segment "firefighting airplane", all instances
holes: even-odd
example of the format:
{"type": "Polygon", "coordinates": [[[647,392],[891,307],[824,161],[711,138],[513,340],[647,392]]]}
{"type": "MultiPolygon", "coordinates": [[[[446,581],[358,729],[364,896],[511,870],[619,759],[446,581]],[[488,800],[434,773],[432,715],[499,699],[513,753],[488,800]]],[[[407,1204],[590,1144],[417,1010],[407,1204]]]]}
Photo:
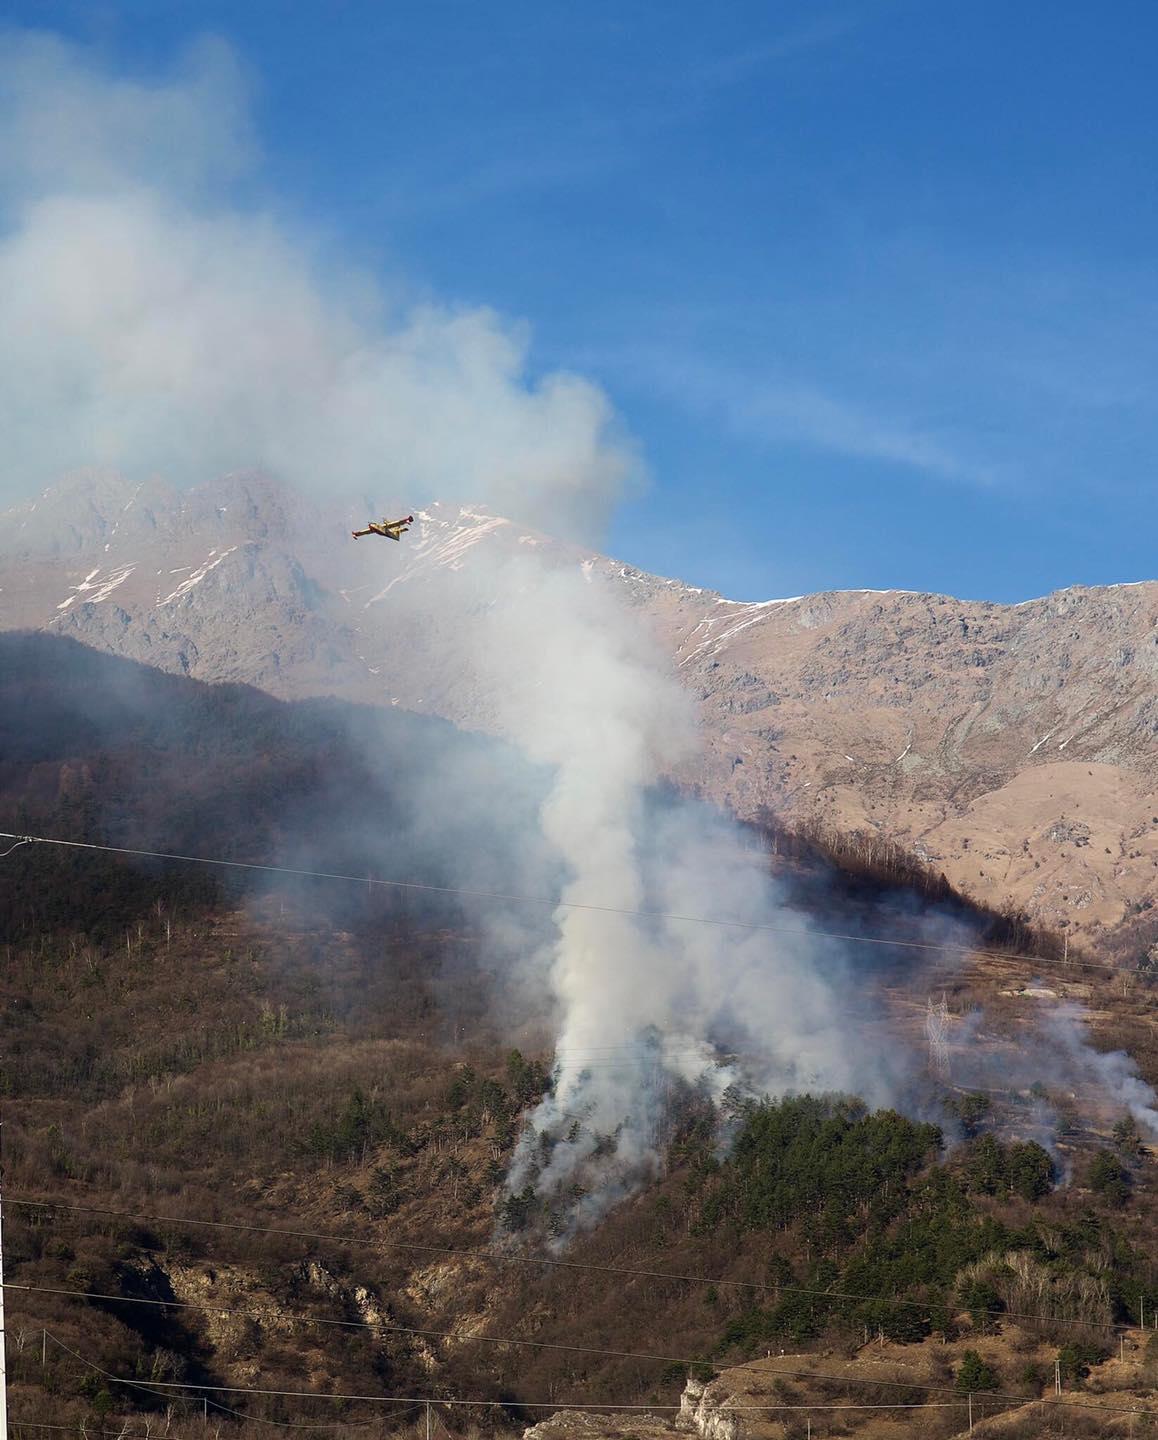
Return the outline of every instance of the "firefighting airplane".
{"type": "Polygon", "coordinates": [[[398,520],[389,520],[384,518],[380,523],[369,522],[366,529],[352,532],[353,538],[358,538],[373,534],[399,541],[402,535],[408,531],[414,519],[413,514],[398,520]]]}

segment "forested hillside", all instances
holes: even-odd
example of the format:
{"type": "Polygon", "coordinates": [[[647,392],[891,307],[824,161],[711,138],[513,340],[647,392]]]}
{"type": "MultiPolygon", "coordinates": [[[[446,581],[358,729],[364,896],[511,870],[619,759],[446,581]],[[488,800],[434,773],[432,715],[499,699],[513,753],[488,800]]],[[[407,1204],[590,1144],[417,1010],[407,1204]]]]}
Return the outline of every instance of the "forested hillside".
{"type": "MultiPolygon", "coordinates": [[[[986,1133],[984,1100],[955,1099],[968,1138],[946,1154],[940,1129],[843,1100],[809,1097],[736,1109],[731,1155],[719,1155],[711,1114],[693,1104],[680,1119],[664,1177],[559,1257],[532,1200],[499,1189],[523,1109],[547,1084],[548,1051],[517,1048],[488,1020],[482,978],[466,981],[471,937],[382,917],[346,930],[291,914],[238,916],[205,911],[171,926],[156,916],[106,945],[62,933],[10,945],[5,969],[3,1090],[14,1411],[27,1420],[195,1417],[208,1404],[217,1423],[233,1426],[230,1411],[287,1422],[401,1424],[366,1403],[233,1394],[228,1387],[503,1401],[501,1410],[473,1409],[470,1420],[491,1428],[539,1417],[532,1403],[674,1403],[686,1378],[785,1348],[848,1354],[877,1337],[908,1344],[993,1335],[1012,1325],[1063,1357],[1071,1384],[1116,1345],[1115,1323],[1135,1323],[1158,1302],[1151,1168],[1130,1125],[1079,1158],[1079,1173],[1064,1187],[1047,1152],[986,1133]],[[132,1390],[100,1372],[152,1387],[132,1390]]],[[[977,1388],[1037,1395],[1050,1377],[1028,1358],[977,1388]]]]}
{"type": "MultiPolygon", "coordinates": [[[[0,809],[9,830],[240,861],[443,884],[466,877],[478,888],[497,888],[517,864],[525,876],[536,855],[516,849],[539,803],[541,784],[533,769],[507,746],[463,733],[441,720],[324,701],[282,703],[246,685],[205,685],[96,652],[71,640],[41,635],[0,634],[0,809]]],[[[38,851],[34,860],[18,850],[0,873],[0,925],[9,936],[46,925],[76,925],[91,934],[117,931],[155,903],[161,878],[172,901],[221,900],[261,891],[261,874],[158,866],[128,871],[97,856],[38,851]]],[[[325,905],[338,909],[349,887],[325,886],[325,905]]],[[[432,893],[423,901],[434,915],[448,908],[432,893]]],[[[384,892],[373,903],[390,905],[384,892]]]]}
{"type": "MultiPolygon", "coordinates": [[[[964,1382],[1003,1397],[1041,1394],[1060,1356],[1071,1389],[1158,1303],[1152,1160],[1124,1111],[1105,1132],[1075,1124],[1063,1145],[1010,1138],[1010,1104],[928,1080],[929,1119],[916,1120],[844,1097],[797,1095],[769,1103],[732,1091],[719,1112],[695,1090],[672,1095],[663,1173],[561,1252],[557,1216],[530,1189],[507,1193],[503,1180],[527,1110],[551,1084],[550,1027],[496,969],[501,952],[489,911],[426,891],[242,872],[29,845],[0,861],[4,957],[0,1035],[9,1342],[16,1428],[83,1422],[92,1432],[268,1434],[269,1424],[404,1428],[424,1418],[413,1396],[478,1402],[436,1412],[449,1430],[516,1428],[570,1402],[675,1405],[685,1381],[786,1348],[820,1357],[850,1355],[866,1344],[987,1346],[1015,1332],[1030,1339],[964,1382]]],[[[4,637],[0,668],[0,803],[4,829],[362,875],[370,836],[377,873],[438,884],[447,855],[419,812],[423,722],[326,704],[284,705],[239,687],[213,689],[42,638],[4,637]]],[[[1019,967],[1011,922],[967,908],[934,877],[880,857],[843,873],[816,843],[779,835],[768,857],[802,906],[824,904],[843,927],[888,926],[935,902],[978,935],[1005,933],[1011,957],[959,976],[952,1003],[1009,986],[1019,967]]],[[[514,863],[512,830],[495,820],[536,804],[537,780],[498,746],[439,730],[439,748],[494,787],[494,806],[439,813],[495,890],[514,863]]],[[[1150,1034],[1153,1004],[1143,981],[1100,991],[1100,1026],[1150,1034]]],[[[873,964],[899,998],[925,1003],[917,959],[887,950],[873,964]]],[[[910,1434],[953,1433],[918,1414],[910,1434]]],[[[813,1423],[814,1435],[842,1433],[833,1416],[813,1423]]],[[[863,1380],[840,1392],[865,1400],[863,1380]]]]}

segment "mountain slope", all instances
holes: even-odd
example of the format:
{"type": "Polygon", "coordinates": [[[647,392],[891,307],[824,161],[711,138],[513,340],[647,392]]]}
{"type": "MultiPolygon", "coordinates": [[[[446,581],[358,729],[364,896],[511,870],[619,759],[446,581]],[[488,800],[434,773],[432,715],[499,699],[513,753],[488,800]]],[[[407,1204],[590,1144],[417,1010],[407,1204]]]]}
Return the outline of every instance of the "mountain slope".
{"type": "MultiPolygon", "coordinates": [[[[835,1098],[798,1096],[734,1111],[732,1152],[720,1154],[718,1117],[704,1093],[672,1088],[669,1138],[657,1176],[559,1256],[541,1243],[557,1211],[501,1186],[525,1117],[550,1080],[550,1027],[522,970],[506,988],[491,900],[471,913],[434,896],[401,905],[362,883],[304,887],[299,876],[232,895],[191,882],[191,868],[25,846],[0,866],[0,1030],[13,1412],[21,1422],[143,1432],[169,1406],[177,1440],[204,1434],[203,1405],[262,1424],[382,1424],[373,1404],[318,1411],[294,1391],[476,1398],[537,1420],[545,1404],[677,1404],[690,1362],[732,1367],[699,1408],[709,1422],[740,1375],[777,1384],[776,1366],[740,1367],[772,1345],[798,1351],[796,1371],[844,1371],[832,1349],[859,1350],[865,1327],[890,1342],[889,1358],[914,1380],[977,1345],[1019,1397],[1038,1391],[1012,1365],[1032,1354],[1046,1369],[1073,1326],[1055,1324],[1045,1297],[1105,1351],[1153,1298],[1154,1162],[1112,1095],[1092,1093],[1067,1113],[1058,1151],[1077,1183],[1061,1187],[1040,1147],[1002,1143],[1024,1097],[936,1090],[946,1125],[960,1119],[962,1142],[945,1155],[933,1125],[835,1098]],[[1028,1308],[1046,1316],[1025,1344],[1007,1327],[1028,1308]],[[148,1393],[159,1384],[209,1386],[184,1401],[148,1393]],[[91,1368],[144,1380],[140,1392],[104,1384],[91,1368]],[[233,1386],[289,1391],[288,1397],[234,1393],[233,1386]]],[[[0,812],[117,840],[172,835],[193,851],[254,861],[295,858],[306,843],[335,870],[368,863],[430,878],[439,866],[414,825],[419,752],[484,774],[480,811],[451,814],[453,858],[512,872],[511,831],[539,797],[500,743],[425,717],[322,701],[283,703],[246,686],[208,686],[35,632],[0,636],[0,812]]],[[[1011,957],[979,961],[946,982],[961,1018],[985,1005],[984,1046],[1025,1045],[1044,993],[1024,990],[1038,966],[1011,957]]],[[[920,895],[883,896],[834,872],[783,877],[791,926],[814,914],[853,934],[920,912],[920,895]]],[[[921,1043],[929,961],[875,950],[856,980],[885,987],[898,1020],[891,1040],[921,1043]]],[[[1152,998],[1141,984],[1107,986],[1090,1027],[1103,1045],[1129,1037],[1147,1082],[1156,1075],[1152,998]]],[[[840,1383],[863,1403],[877,1399],[867,1360],[840,1383]]],[[[1036,1098],[1063,1105],[1068,1090],[1051,1079],[1036,1098]]],[[[592,1052],[591,1067],[617,1065],[615,1046],[592,1052]]]]}
{"type": "MultiPolygon", "coordinates": [[[[281,702],[249,686],[206,684],[100,653],[62,637],[27,632],[0,635],[0,813],[5,830],[249,863],[494,890],[518,875],[537,893],[550,890],[552,863],[528,843],[542,799],[542,777],[507,746],[486,737],[463,734],[441,719],[330,701],[281,702]]],[[[197,898],[259,892],[273,881],[259,870],[154,867],[137,883],[118,860],[79,850],[19,848],[0,870],[0,938],[16,939],[50,923],[99,937],[147,916],[156,894],[167,887],[197,898]]],[[[318,881],[313,894],[318,910],[334,916],[354,910],[386,915],[423,908],[443,920],[459,911],[444,897],[318,881]]]]}
{"type": "Polygon", "coordinates": [[[485,602],[489,577],[502,558],[532,548],[550,565],[579,566],[653,628],[700,707],[705,743],[702,758],[682,778],[748,816],[769,805],[798,825],[873,832],[915,849],[965,890],[989,904],[1014,903],[1047,923],[1092,933],[1119,926],[1158,892],[1158,583],[1064,591],[1014,607],[905,592],[840,592],[744,604],[565,545],[478,509],[431,506],[401,546],[348,539],[357,516],[300,501],[261,476],[233,476],[184,494],[93,475],[76,478],[4,517],[0,532],[0,626],[41,628],[202,680],[244,681],[286,698],[325,695],[430,713],[485,731],[496,724],[485,680],[464,646],[456,615],[485,602]]]}

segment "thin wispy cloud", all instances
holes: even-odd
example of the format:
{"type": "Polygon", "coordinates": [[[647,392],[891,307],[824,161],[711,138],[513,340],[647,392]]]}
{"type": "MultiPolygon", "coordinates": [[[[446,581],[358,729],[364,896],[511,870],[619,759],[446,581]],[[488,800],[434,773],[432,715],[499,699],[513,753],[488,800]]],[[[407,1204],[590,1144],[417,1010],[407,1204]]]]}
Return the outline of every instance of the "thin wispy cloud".
{"type": "Polygon", "coordinates": [[[918,423],[881,415],[867,407],[801,384],[754,383],[750,394],[734,401],[729,418],[733,425],[766,441],[795,443],[859,459],[891,462],[933,477],[976,484],[991,484],[997,477],[993,467],[973,461],[955,450],[951,442],[921,428],[918,423]]]}
{"type": "Polygon", "coordinates": [[[982,486],[992,485],[1003,477],[1002,467],[978,458],[952,436],[913,418],[786,377],[781,366],[743,371],[669,348],[639,346],[601,355],[601,366],[638,386],[728,429],[737,436],[768,448],[798,447],[860,460],[895,464],[937,480],[982,486]]]}
{"type": "Polygon", "coordinates": [[[523,115],[513,128],[506,120],[495,121],[451,147],[433,149],[397,162],[391,213],[432,215],[506,199],[522,193],[555,191],[590,185],[641,163],[652,145],[671,130],[696,122],[731,89],[808,55],[834,47],[856,30],[860,21],[845,13],[816,16],[741,48],[698,62],[675,65],[663,62],[633,67],[631,87],[610,99],[581,94],[568,105],[561,92],[530,121],[523,115]]]}
{"type": "Polygon", "coordinates": [[[814,17],[767,39],[707,62],[697,72],[697,82],[706,89],[722,89],[746,81],[752,76],[780,63],[831,47],[847,38],[859,25],[857,18],[847,14],[834,13],[814,17]]]}

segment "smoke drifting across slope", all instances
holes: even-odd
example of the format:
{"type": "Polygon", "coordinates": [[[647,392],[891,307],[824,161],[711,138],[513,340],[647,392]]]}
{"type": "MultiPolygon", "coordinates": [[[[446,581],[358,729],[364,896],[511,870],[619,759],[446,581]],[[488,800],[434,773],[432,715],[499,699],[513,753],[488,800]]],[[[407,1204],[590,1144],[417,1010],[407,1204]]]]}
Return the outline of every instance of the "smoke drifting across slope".
{"type": "MultiPolygon", "coordinates": [[[[141,478],[158,471],[179,483],[243,467],[267,468],[307,491],[473,499],[572,538],[592,537],[639,466],[601,390],[574,374],[529,378],[527,332],[488,311],[388,296],[365,276],[330,262],[272,207],[246,208],[234,198],[257,156],[240,67],[222,44],[195,46],[168,79],[153,83],[111,74],[51,36],[10,32],[0,50],[0,303],[6,339],[0,358],[0,427],[6,439],[0,494],[11,501],[74,466],[101,466],[141,478]]],[[[459,631],[502,731],[550,774],[549,793],[524,844],[548,859],[512,882],[534,892],[545,870],[565,874],[551,936],[503,917],[504,950],[523,944],[527,979],[544,980],[556,1020],[558,1079],[522,1143],[509,1183],[573,1196],[570,1225],[590,1222],[660,1167],[665,1107],[674,1089],[717,1097],[737,1079],[762,1090],[853,1090],[873,1103],[909,1103],[907,1062],[896,1046],[873,1037],[872,1001],[845,954],[822,939],[671,919],[681,913],[759,925],[774,922],[782,899],[727,822],[687,802],[658,803],[652,789],[697,743],[690,707],[668,665],[629,612],[581,569],[548,569],[530,547],[526,554],[448,581],[433,620],[459,631]],[[740,1049],[743,1068],[716,1057],[740,1049]],[[607,911],[655,911],[649,919],[607,911]]],[[[434,776],[422,806],[428,829],[464,799],[434,776]]]]}

